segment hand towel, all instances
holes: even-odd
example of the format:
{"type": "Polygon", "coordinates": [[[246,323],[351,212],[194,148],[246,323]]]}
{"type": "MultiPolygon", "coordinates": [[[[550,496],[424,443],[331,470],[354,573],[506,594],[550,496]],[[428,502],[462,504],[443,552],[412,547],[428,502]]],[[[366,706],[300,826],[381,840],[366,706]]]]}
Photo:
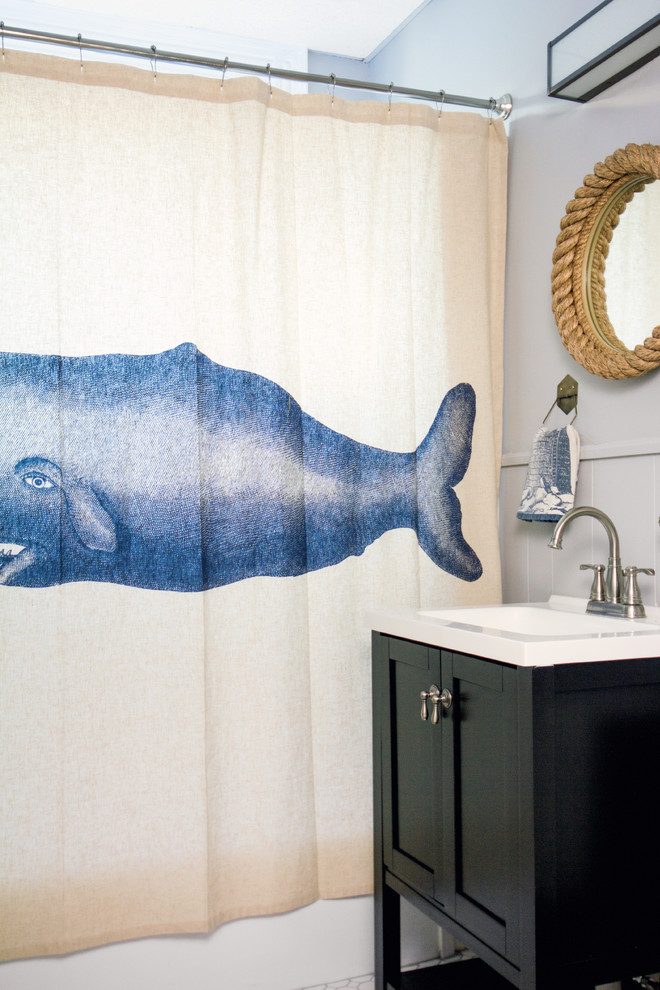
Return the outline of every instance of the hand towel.
{"type": "Polygon", "coordinates": [[[571,424],[559,429],[548,429],[542,426],[534,437],[526,479],[517,518],[528,521],[543,521],[556,522],[573,507],[576,487],[580,450],[579,434],[571,424]]]}

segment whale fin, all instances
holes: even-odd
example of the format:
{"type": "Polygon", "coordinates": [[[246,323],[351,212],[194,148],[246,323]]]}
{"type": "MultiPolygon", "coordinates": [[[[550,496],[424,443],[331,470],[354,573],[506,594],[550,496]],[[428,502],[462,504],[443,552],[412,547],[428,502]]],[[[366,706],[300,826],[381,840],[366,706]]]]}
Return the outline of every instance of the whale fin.
{"type": "Polygon", "coordinates": [[[87,548],[111,553],[117,550],[117,540],[115,524],[100,502],[90,485],[80,479],[64,478],[60,467],[51,461],[41,457],[30,457],[22,460],[15,466],[14,473],[35,492],[48,497],[49,490],[58,489],[63,492],[71,523],[78,537],[87,548]]]}
{"type": "Polygon", "coordinates": [[[81,542],[89,549],[111,553],[116,551],[117,547],[116,527],[112,519],[100,503],[91,486],[77,479],[67,479],[62,486],[71,522],[81,542]]]}
{"type": "Polygon", "coordinates": [[[462,513],[459,500],[453,489],[463,478],[470,460],[476,403],[475,390],[468,384],[462,383],[456,386],[447,393],[427,435],[419,446],[416,453],[417,483],[417,533],[419,544],[432,561],[449,573],[465,581],[474,581],[482,575],[482,565],[474,550],[466,542],[462,532],[462,513]]]}

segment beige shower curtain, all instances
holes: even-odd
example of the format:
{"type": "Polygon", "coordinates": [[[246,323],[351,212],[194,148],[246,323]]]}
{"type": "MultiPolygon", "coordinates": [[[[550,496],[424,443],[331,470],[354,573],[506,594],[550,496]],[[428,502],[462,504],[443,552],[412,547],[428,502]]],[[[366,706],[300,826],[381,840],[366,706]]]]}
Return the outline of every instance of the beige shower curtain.
{"type": "MultiPolygon", "coordinates": [[[[149,934],[204,931],[232,918],[286,911],[318,899],[363,894],[371,890],[370,676],[368,607],[394,605],[427,606],[497,601],[500,593],[496,506],[499,469],[506,147],[503,125],[473,113],[441,112],[432,106],[343,101],[330,95],[292,97],[257,80],[197,79],[76,61],[8,52],[0,72],[2,127],[0,146],[0,350],[10,371],[20,356],[155,355],[189,342],[216,367],[247,371],[256,389],[271,381],[309,416],[364,449],[412,453],[423,440],[446,393],[463,382],[475,389],[476,409],[469,467],[457,486],[464,537],[484,569],[479,578],[451,575],[421,549],[414,529],[396,522],[365,546],[306,573],[260,574],[197,591],[101,579],[21,583],[8,563],[31,534],[12,531],[18,455],[27,494],[65,483],[42,451],[26,443],[34,408],[14,396],[0,426],[0,543],[0,959],[56,953],[149,934]]],[[[178,490],[179,458],[136,466],[130,431],[124,443],[126,471],[148,488],[155,470],[178,490]]],[[[104,446],[115,429],[112,423],[77,440],[103,471],[104,446]]],[[[100,481],[76,477],[73,489],[97,500],[100,481]]],[[[72,519],[90,554],[96,552],[79,514],[72,519]]],[[[71,444],[68,421],[60,419],[61,444],[71,444]]],[[[69,489],[60,513],[74,512],[69,489]]],[[[327,527],[330,551],[338,532],[327,527]]]]}

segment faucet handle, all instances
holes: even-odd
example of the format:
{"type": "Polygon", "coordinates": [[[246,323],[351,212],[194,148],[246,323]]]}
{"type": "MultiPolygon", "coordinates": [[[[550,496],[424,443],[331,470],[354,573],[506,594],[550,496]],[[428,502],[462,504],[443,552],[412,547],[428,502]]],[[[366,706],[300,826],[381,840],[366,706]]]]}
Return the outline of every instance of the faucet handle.
{"type": "Polygon", "coordinates": [[[580,564],[580,570],[592,569],[594,572],[594,576],[590,592],[589,600],[592,601],[602,602],[606,600],[604,577],[605,568],[605,564],[580,564]]]}
{"type": "Polygon", "coordinates": [[[630,605],[641,604],[642,601],[638,586],[637,578],[637,574],[641,573],[649,575],[655,575],[655,570],[652,568],[642,568],[634,566],[630,566],[623,569],[623,574],[625,579],[624,588],[624,603],[630,605]]]}

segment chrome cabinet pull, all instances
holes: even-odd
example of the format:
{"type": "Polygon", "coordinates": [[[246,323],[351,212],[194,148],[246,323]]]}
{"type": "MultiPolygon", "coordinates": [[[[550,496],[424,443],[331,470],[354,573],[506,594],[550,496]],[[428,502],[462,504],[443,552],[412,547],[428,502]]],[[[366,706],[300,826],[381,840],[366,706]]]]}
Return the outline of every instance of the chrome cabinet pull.
{"type": "Polygon", "coordinates": [[[438,706],[440,699],[440,693],[437,691],[432,694],[431,700],[433,705],[433,710],[431,720],[433,725],[437,725],[439,721],[439,715],[438,706]]]}
{"type": "Polygon", "coordinates": [[[439,689],[437,685],[432,684],[428,691],[421,691],[420,696],[422,703],[420,718],[425,721],[428,720],[428,708],[427,701],[429,697],[434,705],[434,710],[432,718],[433,724],[437,724],[436,711],[437,704],[434,699],[435,695],[439,694],[439,689]]]}
{"type": "Polygon", "coordinates": [[[451,692],[446,688],[441,691],[437,685],[432,684],[428,691],[421,691],[420,698],[422,702],[420,717],[424,721],[428,720],[428,706],[427,702],[430,698],[433,708],[431,718],[432,725],[437,725],[439,721],[439,705],[446,711],[450,709],[453,703],[453,698],[451,692]]]}
{"type": "Polygon", "coordinates": [[[453,697],[450,691],[445,687],[441,692],[438,687],[433,685],[431,689],[431,699],[433,706],[433,711],[431,720],[433,725],[437,725],[439,720],[439,710],[438,706],[441,705],[446,712],[452,707],[453,701],[453,697]]]}

